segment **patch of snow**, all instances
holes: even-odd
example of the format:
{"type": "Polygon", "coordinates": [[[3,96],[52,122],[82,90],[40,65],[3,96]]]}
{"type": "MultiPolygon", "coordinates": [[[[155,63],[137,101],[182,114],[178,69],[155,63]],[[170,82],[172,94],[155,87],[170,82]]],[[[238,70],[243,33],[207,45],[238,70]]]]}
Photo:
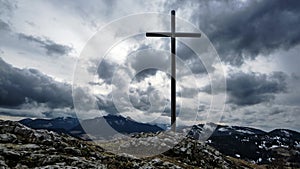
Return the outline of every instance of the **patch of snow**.
{"type": "Polygon", "coordinates": [[[262,145],[261,143],[262,148],[266,148],[266,141],[262,141],[262,145]]]}
{"type": "Polygon", "coordinates": [[[120,125],[124,125],[126,123],[122,120],[118,120],[114,121],[116,123],[114,124],[120,125]]]}
{"type": "Polygon", "coordinates": [[[249,139],[247,138],[240,140],[243,142],[249,142],[249,139]]]}
{"type": "Polygon", "coordinates": [[[262,160],[262,158],[260,158],[256,161],[261,162],[262,160]]]}
{"type": "Polygon", "coordinates": [[[183,152],[186,151],[187,148],[182,147],[182,148],[179,149],[183,152]]]}
{"type": "Polygon", "coordinates": [[[281,132],[282,132],[288,137],[290,137],[291,134],[287,131],[285,130],[281,130],[281,132]]]}
{"type": "Polygon", "coordinates": [[[239,130],[235,130],[238,132],[248,134],[256,134],[252,132],[251,131],[238,129],[239,130]]]}
{"type": "Polygon", "coordinates": [[[270,148],[271,149],[280,147],[277,145],[272,145],[270,148]]]}
{"type": "Polygon", "coordinates": [[[206,143],[212,143],[212,141],[211,140],[207,140],[206,143]]]}
{"type": "Polygon", "coordinates": [[[223,132],[228,131],[228,129],[223,127],[221,128],[219,128],[218,131],[223,132]]]}

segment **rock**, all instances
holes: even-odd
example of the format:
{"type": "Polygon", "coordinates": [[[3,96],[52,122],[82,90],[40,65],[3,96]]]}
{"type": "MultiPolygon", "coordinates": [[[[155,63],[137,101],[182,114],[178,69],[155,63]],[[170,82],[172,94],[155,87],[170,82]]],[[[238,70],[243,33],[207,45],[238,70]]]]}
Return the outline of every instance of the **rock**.
{"type": "Polygon", "coordinates": [[[30,136],[33,132],[33,130],[25,126],[17,125],[14,129],[14,131],[13,131],[16,135],[20,135],[21,136],[26,137],[30,136]]]}
{"type": "Polygon", "coordinates": [[[3,143],[14,143],[17,139],[17,137],[13,134],[8,133],[6,134],[0,134],[0,142],[3,143]]]}
{"type": "Polygon", "coordinates": [[[25,145],[20,145],[18,148],[22,150],[32,150],[30,151],[40,149],[40,146],[35,144],[23,144],[25,145]]]}
{"type": "Polygon", "coordinates": [[[45,160],[43,160],[42,165],[51,165],[62,161],[62,156],[58,155],[48,155],[50,156],[46,156],[45,160]]]}
{"type": "Polygon", "coordinates": [[[20,153],[12,151],[13,150],[5,150],[0,154],[6,158],[11,159],[17,160],[20,156],[20,153]]]}
{"type": "Polygon", "coordinates": [[[14,167],[17,169],[28,169],[29,167],[25,165],[23,165],[19,163],[14,167]]]}
{"type": "Polygon", "coordinates": [[[81,156],[81,151],[77,149],[74,147],[65,147],[64,150],[66,153],[71,154],[77,156],[81,156]]]}
{"type": "MultiPolygon", "coordinates": [[[[130,142],[122,147],[126,149],[131,148],[130,146],[135,147],[140,151],[139,147],[146,147],[150,145],[159,147],[171,149],[165,153],[157,155],[153,157],[142,158],[125,153],[121,154],[113,154],[107,151],[100,146],[90,142],[82,141],[67,135],[60,135],[51,131],[31,129],[16,122],[6,121],[0,120],[0,168],[52,168],[114,168],[138,168],[142,169],[155,168],[169,168],[173,169],[186,168],[213,168],[212,165],[216,168],[241,168],[233,160],[229,159],[211,147],[199,141],[188,138],[183,140],[174,147],[169,147],[170,143],[176,142],[177,133],[167,133],[161,144],[157,142],[160,136],[159,133],[152,134],[148,133],[140,133],[134,138],[142,138],[137,142],[130,142]]],[[[109,140],[108,143],[121,140],[109,140]]],[[[252,168],[247,166],[247,162],[243,161],[243,165],[252,168]]],[[[149,150],[142,150],[145,152],[149,150]]]]}
{"type": "Polygon", "coordinates": [[[6,161],[0,160],[0,169],[4,168],[2,169],[8,168],[7,164],[4,162],[6,161]]]}

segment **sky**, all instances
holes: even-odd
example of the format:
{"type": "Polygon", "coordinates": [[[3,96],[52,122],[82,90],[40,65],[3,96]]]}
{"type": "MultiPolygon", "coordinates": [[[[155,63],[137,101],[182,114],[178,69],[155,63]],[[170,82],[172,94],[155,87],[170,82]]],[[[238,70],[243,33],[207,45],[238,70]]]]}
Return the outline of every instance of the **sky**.
{"type": "MultiPolygon", "coordinates": [[[[14,120],[24,118],[52,118],[64,116],[75,116],[76,109],[81,106],[88,109],[90,103],[97,105],[98,110],[88,110],[84,114],[86,119],[102,114],[120,114],[141,122],[170,123],[170,75],[162,70],[169,70],[169,39],[149,39],[139,34],[122,40],[109,50],[102,62],[92,57],[84,58],[83,54],[91,39],[106,25],[125,16],[152,12],[168,15],[172,9],[176,10],[176,16],[194,25],[203,35],[200,39],[202,60],[190,49],[181,42],[177,42],[178,68],[177,107],[183,110],[178,119],[180,125],[189,124],[197,113],[197,122],[208,121],[210,116],[216,123],[246,126],[269,130],[276,128],[287,128],[300,131],[300,70],[298,65],[300,61],[300,2],[295,0],[251,0],[211,1],[155,0],[151,1],[133,0],[94,0],[86,1],[46,0],[42,1],[34,0],[0,0],[0,118],[14,120]],[[226,94],[225,107],[209,114],[211,98],[226,94]],[[212,92],[211,86],[223,86],[222,77],[226,78],[226,89],[212,92]],[[81,65],[86,71],[84,77],[76,71],[81,65]],[[72,97],[72,91],[75,98],[79,96],[86,104],[79,104],[72,97]],[[156,69],[139,70],[144,67],[155,65],[156,69]],[[84,87],[77,84],[78,79],[86,82],[84,87]],[[118,94],[128,95],[124,102],[118,94]],[[213,60],[211,56],[218,56],[220,61],[213,60]]],[[[137,29],[144,23],[130,23],[124,30],[137,29]]],[[[161,23],[153,26],[164,28],[169,24],[161,23]]],[[[179,25],[177,29],[186,30],[186,25],[179,25]]],[[[97,44],[97,48],[105,47],[108,43],[97,44]]],[[[148,17],[143,22],[153,22],[148,17]]]]}

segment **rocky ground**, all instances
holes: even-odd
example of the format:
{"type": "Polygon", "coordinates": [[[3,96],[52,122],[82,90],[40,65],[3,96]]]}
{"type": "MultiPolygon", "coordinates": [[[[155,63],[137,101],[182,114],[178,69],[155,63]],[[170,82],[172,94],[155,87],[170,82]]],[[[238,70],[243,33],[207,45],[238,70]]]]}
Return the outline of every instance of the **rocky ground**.
{"type": "MultiPolygon", "coordinates": [[[[222,155],[220,152],[207,145],[202,142],[187,138],[182,141],[173,148],[161,154],[150,157],[139,158],[125,153],[116,155],[105,150],[102,147],[91,142],[83,141],[67,135],[61,135],[51,131],[43,130],[35,130],[27,127],[17,122],[0,120],[0,168],[85,168],[158,168],[271,168],[276,167],[271,165],[267,166],[260,166],[238,159],[222,155]]],[[[170,135],[169,141],[173,137],[170,135]]]]}

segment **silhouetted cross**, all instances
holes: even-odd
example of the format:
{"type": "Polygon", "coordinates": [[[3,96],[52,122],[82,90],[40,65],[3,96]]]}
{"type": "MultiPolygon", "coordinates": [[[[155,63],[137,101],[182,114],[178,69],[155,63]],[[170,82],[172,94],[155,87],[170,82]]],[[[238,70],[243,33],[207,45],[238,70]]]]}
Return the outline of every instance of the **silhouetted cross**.
{"type": "Polygon", "coordinates": [[[171,32],[147,32],[146,35],[148,37],[170,37],[171,39],[171,121],[172,131],[176,132],[176,78],[176,62],[175,58],[176,52],[176,37],[201,37],[201,34],[199,33],[191,33],[179,32],[175,32],[175,10],[172,10],[171,13],[171,32]]]}

